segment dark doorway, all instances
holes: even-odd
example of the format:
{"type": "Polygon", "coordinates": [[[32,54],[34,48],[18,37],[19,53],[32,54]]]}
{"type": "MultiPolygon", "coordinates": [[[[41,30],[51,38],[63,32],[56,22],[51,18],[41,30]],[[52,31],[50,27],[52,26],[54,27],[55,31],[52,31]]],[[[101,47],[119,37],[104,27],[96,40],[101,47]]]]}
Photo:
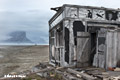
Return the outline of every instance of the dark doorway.
{"type": "Polygon", "coordinates": [[[91,33],[91,48],[90,61],[90,65],[92,66],[94,58],[94,56],[96,53],[96,49],[97,41],[97,37],[96,33],[91,33]]]}
{"type": "Polygon", "coordinates": [[[65,55],[65,60],[69,65],[69,29],[65,27],[65,52],[66,50],[65,55]]]}
{"type": "Polygon", "coordinates": [[[77,44],[77,39],[76,41],[77,33],[78,31],[83,32],[85,31],[85,26],[84,26],[82,21],[74,21],[73,24],[73,28],[74,38],[74,42],[76,46],[77,44]]]}

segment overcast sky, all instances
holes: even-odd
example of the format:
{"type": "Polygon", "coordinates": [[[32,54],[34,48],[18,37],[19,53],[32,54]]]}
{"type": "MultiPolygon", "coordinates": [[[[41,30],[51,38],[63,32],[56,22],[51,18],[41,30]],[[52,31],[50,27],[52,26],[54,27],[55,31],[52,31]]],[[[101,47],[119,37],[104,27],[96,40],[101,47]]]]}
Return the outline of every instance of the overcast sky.
{"type": "Polygon", "coordinates": [[[82,5],[91,6],[95,6],[102,7],[100,6],[111,8],[120,8],[120,0],[0,0],[0,42],[1,40],[5,40],[11,37],[7,35],[10,34],[8,33],[15,31],[26,31],[27,33],[27,37],[33,41],[34,42],[39,42],[41,38],[43,40],[45,40],[41,43],[48,43],[48,29],[49,31],[48,22],[51,17],[52,17],[55,12],[50,10],[51,7],[56,7],[60,6],[64,4],[71,4],[82,5]]]}

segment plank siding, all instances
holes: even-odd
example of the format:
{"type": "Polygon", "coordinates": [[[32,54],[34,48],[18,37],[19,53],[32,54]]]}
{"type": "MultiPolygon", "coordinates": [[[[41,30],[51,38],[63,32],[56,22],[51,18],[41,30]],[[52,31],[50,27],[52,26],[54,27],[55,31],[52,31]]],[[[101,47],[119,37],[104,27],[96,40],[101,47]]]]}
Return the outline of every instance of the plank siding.
{"type": "Polygon", "coordinates": [[[107,35],[106,39],[107,37],[106,41],[107,45],[106,44],[107,48],[106,46],[107,50],[106,55],[106,68],[111,67],[116,67],[117,61],[117,46],[118,48],[117,41],[118,38],[117,37],[117,32],[115,31],[109,31],[108,30],[107,35]]]}
{"type": "Polygon", "coordinates": [[[77,32],[77,67],[79,67],[88,66],[89,62],[90,50],[90,34],[85,32],[77,32]]]}

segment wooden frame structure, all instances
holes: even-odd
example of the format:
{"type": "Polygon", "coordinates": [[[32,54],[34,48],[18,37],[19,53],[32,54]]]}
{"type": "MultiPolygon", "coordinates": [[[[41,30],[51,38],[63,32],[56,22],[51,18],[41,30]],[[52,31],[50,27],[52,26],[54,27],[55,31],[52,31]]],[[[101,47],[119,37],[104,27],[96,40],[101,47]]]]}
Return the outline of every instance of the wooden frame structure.
{"type": "Polygon", "coordinates": [[[53,8],[58,12],[50,19],[49,24],[49,48],[50,50],[49,55],[50,61],[49,59],[50,64],[52,64],[56,66],[68,67],[75,66],[79,67],[90,66],[94,66],[103,68],[114,67],[120,67],[120,29],[119,31],[120,23],[120,10],[108,8],[100,7],[81,6],[77,5],[70,5],[66,4],[61,7],[53,8]]]}

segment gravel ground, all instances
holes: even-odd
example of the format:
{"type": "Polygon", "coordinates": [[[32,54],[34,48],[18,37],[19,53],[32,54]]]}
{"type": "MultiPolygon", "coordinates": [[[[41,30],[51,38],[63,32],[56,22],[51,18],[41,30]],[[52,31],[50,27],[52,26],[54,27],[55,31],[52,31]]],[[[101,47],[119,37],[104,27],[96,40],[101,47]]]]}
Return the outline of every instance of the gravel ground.
{"type": "Polygon", "coordinates": [[[49,49],[48,45],[35,45],[33,46],[0,46],[0,77],[1,77],[6,74],[15,73],[21,72],[27,70],[29,70],[34,66],[38,64],[40,63],[38,62],[48,62],[49,58],[49,49]]]}

